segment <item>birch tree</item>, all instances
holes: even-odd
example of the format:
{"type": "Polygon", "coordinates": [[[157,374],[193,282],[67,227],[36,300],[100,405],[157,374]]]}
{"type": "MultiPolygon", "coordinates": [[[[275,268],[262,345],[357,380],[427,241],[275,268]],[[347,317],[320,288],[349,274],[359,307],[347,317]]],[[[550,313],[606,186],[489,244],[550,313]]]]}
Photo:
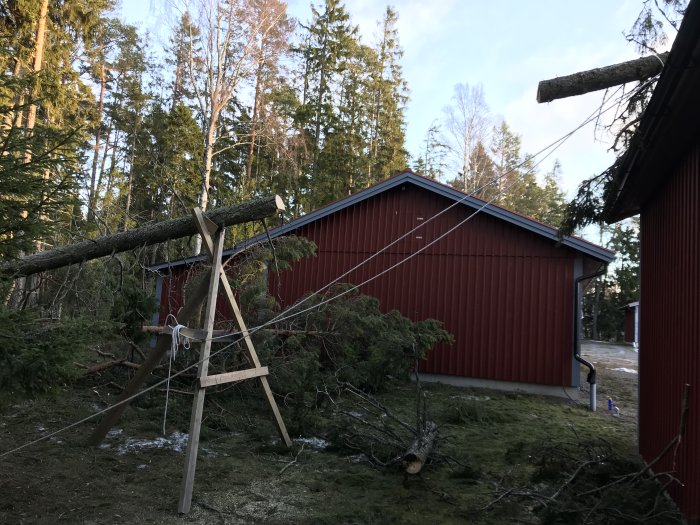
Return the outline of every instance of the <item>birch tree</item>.
{"type": "Polygon", "coordinates": [[[471,161],[483,158],[472,154],[479,143],[486,144],[490,123],[489,112],[481,85],[471,86],[459,83],[455,85],[451,105],[446,106],[443,110],[445,114],[446,142],[449,149],[451,162],[455,170],[461,174],[463,191],[472,192],[477,190],[482,185],[481,176],[487,165],[471,161]]]}
{"type": "MultiPolygon", "coordinates": [[[[187,72],[202,123],[204,138],[204,157],[198,202],[202,210],[206,210],[210,197],[211,181],[214,159],[222,151],[216,147],[225,132],[220,126],[222,113],[229,109],[242,84],[250,78],[259,60],[257,41],[271,33],[284,15],[284,10],[258,9],[263,0],[197,0],[191,18],[187,72]],[[194,34],[196,27],[199,37],[194,34]]],[[[197,236],[195,242],[195,255],[201,251],[201,239],[197,236]]],[[[232,141],[227,141],[230,149],[232,141]]]]}

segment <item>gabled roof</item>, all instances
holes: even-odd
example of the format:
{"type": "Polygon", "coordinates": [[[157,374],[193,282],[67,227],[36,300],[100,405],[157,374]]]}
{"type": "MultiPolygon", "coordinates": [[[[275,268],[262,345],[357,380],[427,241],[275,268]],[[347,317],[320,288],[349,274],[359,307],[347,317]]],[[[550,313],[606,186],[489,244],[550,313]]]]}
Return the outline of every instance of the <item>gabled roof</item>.
{"type": "Polygon", "coordinates": [[[608,199],[606,206],[610,214],[609,222],[614,222],[639,213],[644,204],[652,197],[664,182],[667,176],[679,163],[692,145],[698,141],[700,116],[700,0],[691,0],[667,60],[664,66],[655,89],[628,148],[613,175],[618,190],[608,199]]]}
{"type": "MultiPolygon", "coordinates": [[[[560,238],[556,229],[533,219],[482,200],[443,184],[419,175],[407,169],[403,172],[355,194],[329,204],[315,211],[296,219],[269,232],[270,237],[274,238],[285,234],[391,189],[408,183],[454,201],[462,203],[483,213],[500,219],[551,240],[606,263],[611,262],[614,258],[614,252],[576,237],[568,236],[560,238]]],[[[261,234],[222,252],[224,256],[230,256],[253,244],[265,241],[268,234],[261,234]]],[[[203,260],[205,257],[191,257],[186,259],[164,263],[148,267],[152,270],[170,268],[203,260]]]]}

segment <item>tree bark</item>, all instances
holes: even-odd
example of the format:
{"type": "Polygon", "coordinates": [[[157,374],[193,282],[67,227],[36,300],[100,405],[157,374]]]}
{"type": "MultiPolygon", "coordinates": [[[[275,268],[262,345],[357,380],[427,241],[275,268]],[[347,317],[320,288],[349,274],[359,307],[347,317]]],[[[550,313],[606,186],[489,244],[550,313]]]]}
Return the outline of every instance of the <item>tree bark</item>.
{"type": "Polygon", "coordinates": [[[98,102],[98,114],[93,151],[91,174],[88,202],[87,219],[89,223],[95,221],[95,211],[97,200],[97,171],[99,159],[102,122],[103,117],[104,99],[106,84],[105,70],[103,53],[100,53],[102,62],[100,65],[100,90],[98,102]]]}
{"type": "MultiPolygon", "coordinates": [[[[142,246],[157,244],[169,240],[193,235],[198,232],[193,217],[184,217],[178,219],[150,224],[134,229],[38,253],[15,260],[0,264],[0,276],[14,278],[33,274],[129,250],[142,246]]],[[[271,196],[250,201],[229,207],[216,209],[205,215],[219,226],[226,226],[258,220],[272,215],[285,209],[280,196],[271,196]]]]}
{"type": "Polygon", "coordinates": [[[558,99],[584,94],[590,92],[608,88],[629,82],[647,79],[659,73],[667,59],[669,53],[664,53],[657,56],[649,56],[613,65],[580,72],[570,75],[542,81],[538,84],[537,103],[549,102],[558,99]]]}
{"type": "MultiPolygon", "coordinates": [[[[37,74],[42,68],[46,35],[46,24],[48,12],[48,0],[44,0],[41,5],[40,10],[36,36],[36,40],[34,57],[33,70],[37,74]]],[[[33,130],[36,121],[37,107],[32,99],[28,112],[25,126],[25,130],[29,133],[33,130]]],[[[25,163],[31,162],[32,153],[29,149],[25,154],[25,163]]]]}
{"type": "Polygon", "coordinates": [[[419,473],[433,449],[438,433],[438,426],[429,420],[421,433],[412,444],[404,456],[403,461],[406,473],[414,475],[419,473]]]}

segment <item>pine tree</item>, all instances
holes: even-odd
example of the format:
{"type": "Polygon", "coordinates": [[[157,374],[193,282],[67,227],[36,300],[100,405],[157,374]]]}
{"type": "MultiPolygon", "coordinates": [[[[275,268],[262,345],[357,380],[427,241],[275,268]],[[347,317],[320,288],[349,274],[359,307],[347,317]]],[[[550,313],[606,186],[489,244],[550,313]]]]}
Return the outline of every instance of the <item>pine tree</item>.
{"type": "Polygon", "coordinates": [[[312,22],[307,26],[303,26],[307,32],[304,44],[296,49],[302,60],[304,74],[302,81],[303,86],[302,105],[297,113],[298,124],[310,141],[311,164],[307,173],[307,185],[313,186],[313,192],[306,191],[304,208],[313,209],[343,195],[343,183],[338,181],[339,175],[333,171],[337,168],[336,163],[328,156],[342,153],[342,139],[338,137],[342,124],[337,108],[337,100],[342,90],[341,81],[341,73],[351,60],[352,53],[357,45],[357,28],[352,25],[343,5],[337,0],[326,0],[321,11],[312,5],[312,22]],[[330,138],[330,147],[326,155],[321,155],[330,138]]]}
{"type": "Polygon", "coordinates": [[[418,159],[415,166],[417,172],[431,179],[440,180],[444,175],[446,168],[445,158],[447,153],[447,147],[442,141],[442,135],[440,126],[437,121],[433,121],[426,133],[424,141],[424,150],[422,155],[418,159]]]}
{"type": "Polygon", "coordinates": [[[497,179],[494,186],[497,190],[499,202],[503,202],[504,195],[517,179],[520,173],[517,168],[521,161],[521,138],[517,134],[513,133],[504,119],[501,123],[493,128],[490,151],[495,173],[497,179]]]}
{"type": "Polygon", "coordinates": [[[87,124],[92,121],[93,95],[79,76],[79,66],[87,58],[80,52],[92,45],[91,37],[103,21],[101,15],[109,5],[106,0],[93,2],[89,7],[77,0],[67,0],[61,3],[20,1],[5,5],[0,28],[3,51],[0,63],[3,69],[0,84],[0,105],[2,109],[0,168],[2,175],[4,197],[0,203],[3,231],[0,241],[8,255],[41,247],[41,242],[53,242],[50,235],[71,220],[77,189],[87,124]]]}
{"type": "Polygon", "coordinates": [[[396,27],[398,20],[398,14],[393,8],[387,7],[384,17],[380,22],[381,32],[379,41],[376,47],[377,65],[371,76],[371,94],[372,98],[369,143],[369,159],[367,185],[383,180],[407,166],[407,153],[405,147],[405,122],[404,111],[408,99],[406,82],[403,78],[400,62],[403,53],[398,40],[398,31],[396,27]]]}

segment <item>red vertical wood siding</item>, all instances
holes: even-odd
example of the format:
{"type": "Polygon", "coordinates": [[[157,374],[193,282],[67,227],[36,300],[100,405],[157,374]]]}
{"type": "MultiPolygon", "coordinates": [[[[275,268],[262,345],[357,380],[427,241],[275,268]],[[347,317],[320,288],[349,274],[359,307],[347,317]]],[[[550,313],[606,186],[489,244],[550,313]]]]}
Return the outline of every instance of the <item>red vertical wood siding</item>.
{"type": "MultiPolygon", "coordinates": [[[[499,219],[483,214],[478,214],[456,231],[381,277],[361,287],[361,292],[379,298],[383,311],[396,309],[414,320],[434,318],[442,321],[446,329],[455,336],[455,344],[436,347],[422,367],[424,372],[430,373],[552,385],[572,385],[573,288],[575,252],[499,219]]],[[[280,283],[270,283],[286,306],[309,292],[316,291],[416,226],[451,205],[452,201],[406,183],[296,229],[293,233],[314,241],[318,247],[317,256],[299,261],[293,269],[280,274],[280,283]]],[[[458,204],[345,277],[340,281],[359,284],[402,260],[467,217],[474,210],[458,204]]]]}
{"type": "MultiPolygon", "coordinates": [[[[639,438],[641,455],[651,462],[676,435],[679,429],[683,384],[691,384],[686,432],[677,453],[675,477],[683,483],[683,488],[673,482],[669,487],[669,492],[691,522],[700,520],[700,227],[700,144],[689,155],[654,199],[643,208],[641,218],[641,251],[640,352],[639,356],[640,394],[639,438]]],[[[673,471],[673,454],[668,455],[653,467],[656,472],[673,471]]]]}
{"type": "MultiPolygon", "coordinates": [[[[203,278],[201,273],[207,269],[200,264],[184,266],[178,266],[171,271],[165,270],[160,271],[163,278],[160,297],[159,312],[159,324],[165,324],[169,314],[175,315],[183,305],[191,283],[198,278],[203,278]]],[[[217,297],[215,323],[218,328],[233,327],[232,320],[233,315],[227,300],[221,291],[217,297]]]]}

